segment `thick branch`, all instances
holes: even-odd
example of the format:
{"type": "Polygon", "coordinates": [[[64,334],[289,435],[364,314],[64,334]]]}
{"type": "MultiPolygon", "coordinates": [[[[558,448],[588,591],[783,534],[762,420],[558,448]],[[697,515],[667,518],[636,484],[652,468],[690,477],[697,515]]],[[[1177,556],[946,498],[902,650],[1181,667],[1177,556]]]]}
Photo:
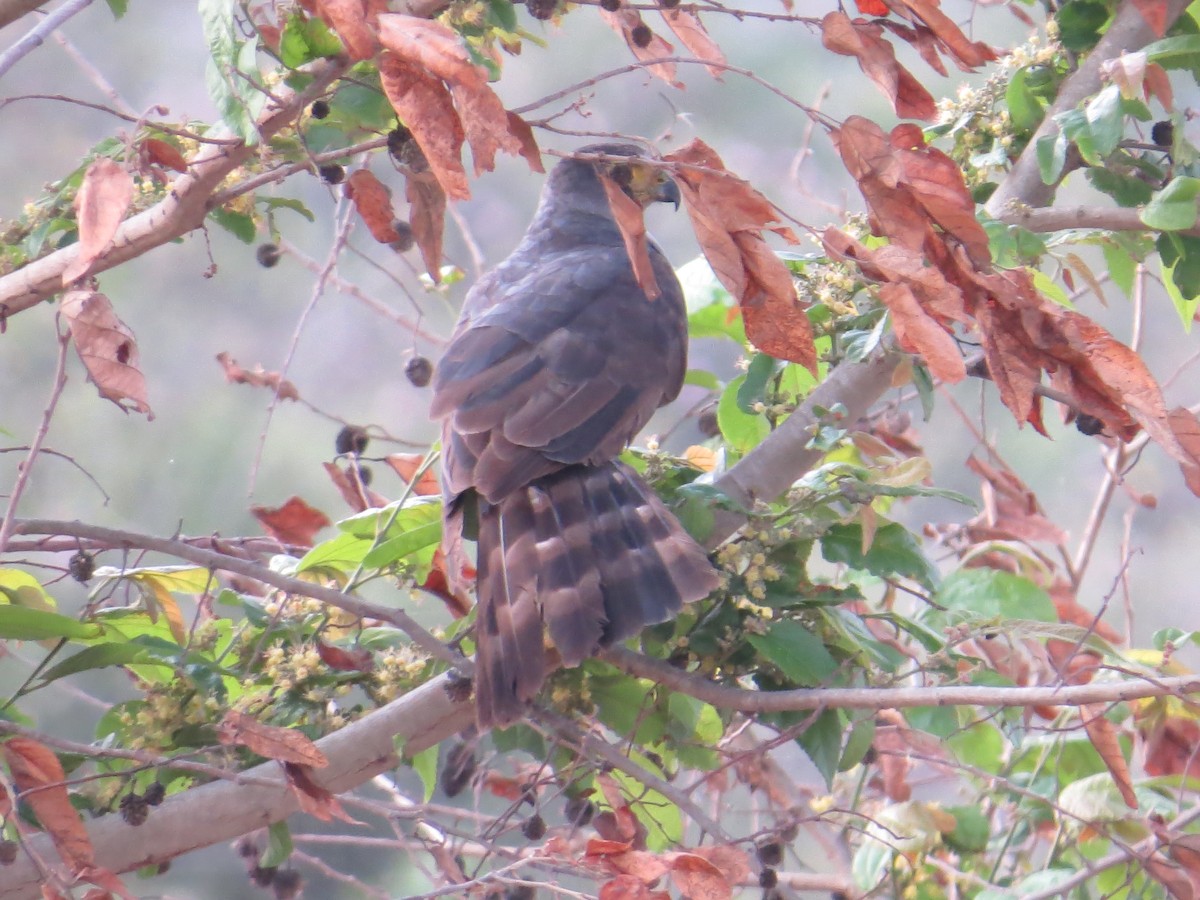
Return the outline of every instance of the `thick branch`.
{"type": "MultiPolygon", "coordinates": [[[[1156,37],[1132,0],[1125,0],[1120,7],[1111,26],[1080,67],[1065,80],[1053,104],[1047,109],[1044,121],[1026,148],[986,205],[987,214],[1007,222],[1009,209],[1023,206],[1044,207],[1052,200],[1057,185],[1046,185],[1042,180],[1036,154],[1037,141],[1043,137],[1054,137],[1060,130],[1055,115],[1075,108],[1088,97],[1099,90],[1103,82],[1102,67],[1105,62],[1118,58],[1122,53],[1135,51],[1149,43],[1156,37]]],[[[1187,0],[1166,0],[1168,27],[1180,16],[1188,4],[1187,0]]]]}
{"type": "MultiPolygon", "coordinates": [[[[93,272],[105,271],[169,242],[203,225],[205,217],[212,208],[211,199],[227,175],[252,158],[259,148],[242,144],[207,147],[189,163],[188,172],[175,180],[167,197],[154,206],[122,222],[111,246],[93,265],[93,272]]],[[[76,243],[36,260],[0,279],[0,312],[8,317],[29,308],[63,290],[62,273],[79,257],[80,245],[76,243]]],[[[257,125],[264,142],[287,126],[345,70],[346,63],[323,61],[312,66],[313,81],[303,92],[282,94],[282,102],[272,105],[257,125]]]]}
{"type": "Polygon", "coordinates": [[[1023,687],[959,686],[916,686],[896,688],[819,688],[763,692],[719,685],[702,676],[682,671],[664,662],[617,647],[606,651],[605,658],[625,671],[722,708],[751,713],[810,710],[821,708],[867,709],[902,708],[921,706],[986,706],[990,707],[1065,706],[1121,702],[1134,699],[1200,692],[1200,674],[1157,678],[1141,676],[1113,682],[1095,682],[1083,685],[1054,685],[1023,687]]]}
{"type": "MultiPolygon", "coordinates": [[[[152,810],[146,823],[138,828],[127,825],[119,815],[108,815],[87,825],[98,864],[120,873],[167,861],[189,851],[225,841],[281,820],[300,810],[277,762],[268,762],[246,771],[244,783],[222,781],[205,785],[168,798],[161,806],[152,810]]],[[[400,764],[393,752],[393,734],[403,741],[407,752],[416,753],[466,728],[473,720],[473,707],[468,703],[452,704],[446,694],[446,679],[443,675],[317,743],[330,762],[326,768],[312,772],[315,782],[334,793],[344,792],[400,764]]],[[[3,873],[3,897],[15,899],[39,897],[40,875],[28,855],[24,854],[3,873]]],[[[54,859],[52,844],[44,835],[31,840],[39,857],[54,859]]]]}

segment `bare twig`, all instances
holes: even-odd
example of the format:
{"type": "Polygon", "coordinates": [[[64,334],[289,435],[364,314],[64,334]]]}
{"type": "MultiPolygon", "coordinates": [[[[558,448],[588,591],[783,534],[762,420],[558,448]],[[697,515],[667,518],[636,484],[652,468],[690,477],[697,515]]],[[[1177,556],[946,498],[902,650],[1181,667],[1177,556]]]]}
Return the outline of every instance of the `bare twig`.
{"type": "Polygon", "coordinates": [[[75,15],[91,4],[92,0],[68,0],[43,19],[12,46],[0,56],[0,79],[4,76],[14,65],[44,42],[47,36],[75,15]]]}

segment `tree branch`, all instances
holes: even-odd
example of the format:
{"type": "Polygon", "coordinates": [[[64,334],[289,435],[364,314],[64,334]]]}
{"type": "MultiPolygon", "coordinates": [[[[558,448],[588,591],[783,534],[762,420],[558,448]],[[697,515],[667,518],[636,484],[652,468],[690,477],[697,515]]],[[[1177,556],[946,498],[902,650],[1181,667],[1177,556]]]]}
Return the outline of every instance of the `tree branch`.
{"type": "MultiPolygon", "coordinates": [[[[299,811],[299,805],[277,762],[266,762],[247,771],[240,783],[220,780],[173,796],[151,811],[147,822],[138,828],[126,824],[119,815],[108,815],[87,824],[98,864],[118,873],[165,862],[186,852],[228,840],[283,819],[299,811]]],[[[332,735],[315,742],[330,762],[326,768],[309,773],[320,786],[336,794],[352,788],[401,763],[393,751],[393,734],[403,742],[407,753],[417,753],[466,728],[475,715],[471,703],[452,703],[446,693],[446,676],[440,676],[332,735]]],[[[3,871],[3,896],[12,900],[38,897],[41,875],[25,853],[3,871]]],[[[45,858],[54,858],[53,845],[46,835],[31,838],[34,851],[45,858]]]]}
{"type": "MultiPolygon", "coordinates": [[[[1157,38],[1132,0],[1126,0],[1121,5],[1110,27],[1080,67],[1065,80],[1053,104],[1047,109],[1043,122],[1006,177],[987,203],[985,209],[994,218],[1006,221],[1013,210],[1023,206],[1043,207],[1049,204],[1058,185],[1047,185],[1042,180],[1037,159],[1036,145],[1040,138],[1057,136],[1059,129],[1055,116],[1076,107],[1088,97],[1100,89],[1103,81],[1102,67],[1105,62],[1117,58],[1124,52],[1133,52],[1157,38]]],[[[1181,15],[1188,4],[1187,0],[1167,0],[1167,28],[1181,15]]]]}
{"type": "MultiPolygon", "coordinates": [[[[189,163],[188,172],[178,177],[165,198],[154,206],[123,221],[117,230],[111,247],[95,261],[91,272],[98,273],[130,260],[202,226],[212,206],[211,199],[228,174],[255,156],[259,147],[239,144],[209,147],[189,163]]],[[[80,245],[75,243],[34,261],[0,279],[0,314],[8,317],[25,310],[63,290],[62,275],[79,255],[80,245]]],[[[348,67],[346,62],[322,61],[308,69],[314,80],[301,92],[283,93],[281,102],[271,107],[258,123],[258,130],[264,141],[286,127],[348,67]]]]}
{"type": "Polygon", "coordinates": [[[3,28],[25,15],[44,5],[45,0],[0,0],[0,28],[3,28]]]}
{"type": "Polygon", "coordinates": [[[0,79],[4,76],[16,63],[43,43],[48,35],[87,6],[91,4],[92,0],[68,0],[44,18],[11,47],[0,56],[0,79]]]}

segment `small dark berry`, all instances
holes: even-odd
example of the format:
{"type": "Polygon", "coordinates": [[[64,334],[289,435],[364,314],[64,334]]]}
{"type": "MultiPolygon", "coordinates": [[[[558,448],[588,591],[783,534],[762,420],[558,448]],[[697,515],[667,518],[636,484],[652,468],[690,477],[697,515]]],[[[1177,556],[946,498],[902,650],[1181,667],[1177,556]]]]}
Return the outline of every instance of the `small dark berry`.
{"type": "Polygon", "coordinates": [[[611,12],[617,11],[621,6],[621,0],[600,0],[600,7],[606,11],[611,12]]]}
{"type": "Polygon", "coordinates": [[[169,859],[158,864],[156,874],[161,875],[166,874],[171,869],[171,862],[169,859]]]}
{"type": "Polygon", "coordinates": [[[165,798],[165,786],[160,782],[156,781],[148,785],[143,795],[145,802],[151,806],[157,806],[161,804],[165,798]]]}
{"type": "Polygon", "coordinates": [[[647,48],[653,39],[653,33],[649,26],[640,23],[631,29],[630,34],[630,39],[635,47],[642,49],[647,48]]]}
{"type": "Polygon", "coordinates": [[[526,783],[521,786],[521,793],[520,802],[536,807],[537,803],[537,797],[536,786],[532,783],[526,783]]]}
{"type": "Polygon", "coordinates": [[[239,839],[235,845],[238,856],[246,860],[259,858],[261,850],[253,838],[247,836],[239,839]]]}
{"type": "Polygon", "coordinates": [[[709,438],[719,436],[720,432],[716,408],[707,408],[700,412],[697,418],[697,428],[703,436],[709,438]]]}
{"type": "Polygon", "coordinates": [[[406,127],[402,125],[398,125],[387,134],[387,145],[389,153],[397,157],[401,156],[412,137],[411,131],[406,127]]]}
{"type": "Polygon", "coordinates": [[[525,0],[525,4],[531,16],[536,19],[541,20],[548,20],[552,18],[557,8],[557,0],[525,0]]]}
{"type": "Polygon", "coordinates": [[[760,871],[759,878],[759,885],[763,888],[768,890],[776,887],[778,883],[778,876],[775,868],[765,867],[760,871]]]}
{"type": "Polygon", "coordinates": [[[433,372],[433,366],[429,359],[423,356],[415,356],[406,363],[405,374],[410,383],[419,388],[426,387],[430,382],[433,372]]]}
{"type": "Polygon", "coordinates": [[[141,795],[135,793],[131,793],[122,798],[119,805],[121,816],[126,823],[135,827],[142,825],[146,821],[149,811],[149,806],[141,795]]]}
{"type": "Polygon", "coordinates": [[[16,861],[18,853],[19,846],[16,841],[8,840],[0,840],[0,865],[5,866],[11,865],[16,861]]]}
{"type": "Polygon", "coordinates": [[[848,900],[848,896],[845,892],[841,891],[835,891],[831,893],[830,900],[848,900]]]}
{"type": "Polygon", "coordinates": [[[369,436],[364,428],[353,425],[346,425],[338,433],[335,439],[335,451],[338,455],[353,454],[358,455],[364,452],[369,442],[369,436]]]}
{"type": "Polygon", "coordinates": [[[862,758],[861,763],[866,766],[874,764],[878,758],[878,753],[874,747],[869,747],[864,754],[862,758]]]}
{"type": "Polygon", "coordinates": [[[411,225],[407,222],[400,220],[394,220],[392,224],[393,229],[398,236],[396,240],[392,241],[389,245],[394,251],[402,253],[412,249],[415,243],[415,239],[411,225]]]}
{"type": "Polygon", "coordinates": [[[373,477],[373,472],[369,467],[360,465],[357,471],[357,475],[360,483],[365,487],[370,485],[373,477]]]}
{"type": "Polygon", "coordinates": [[[536,892],[532,886],[526,885],[509,885],[505,890],[503,896],[503,900],[535,900],[536,892]]]}
{"type": "Polygon", "coordinates": [[[281,257],[281,253],[278,246],[272,243],[265,243],[258,246],[256,250],[256,258],[259,264],[265,268],[271,268],[277,265],[281,257]]]}
{"type": "Polygon", "coordinates": [[[672,9],[677,8],[680,4],[681,0],[658,0],[660,6],[665,9],[672,9]]]}
{"type": "Polygon", "coordinates": [[[464,676],[456,670],[452,669],[448,674],[444,689],[449,700],[454,703],[464,703],[470,698],[473,687],[472,679],[464,676]]]}
{"type": "Polygon", "coordinates": [[[583,797],[570,797],[566,802],[564,812],[568,824],[577,827],[584,827],[590,823],[596,811],[595,804],[583,797]]]}
{"type": "Polygon", "coordinates": [[[790,844],[797,839],[799,832],[798,822],[793,821],[779,830],[779,837],[782,842],[790,844]]]}
{"type": "Polygon", "coordinates": [[[439,777],[439,784],[446,797],[455,797],[471,782],[477,769],[477,762],[474,744],[465,742],[459,742],[447,749],[439,777]]]}
{"type": "Polygon", "coordinates": [[[299,895],[304,884],[303,879],[299,872],[291,869],[277,871],[272,882],[272,890],[277,900],[292,900],[299,895]]]}
{"type": "Polygon", "coordinates": [[[320,120],[326,118],[330,112],[330,107],[328,102],[324,100],[315,100],[310,107],[310,114],[312,118],[320,120]]]}
{"type": "Polygon", "coordinates": [[[345,170],[343,166],[339,164],[325,164],[318,167],[318,174],[325,183],[333,185],[339,184],[343,182],[345,178],[345,170]]]}
{"type": "Polygon", "coordinates": [[[756,854],[759,861],[765,866],[774,867],[781,864],[783,857],[783,846],[777,841],[767,841],[758,845],[756,849],[756,854]]]}
{"type": "Polygon", "coordinates": [[[1174,142],[1174,124],[1169,120],[1162,120],[1153,125],[1151,131],[1151,140],[1158,146],[1170,148],[1174,142]]]}
{"type": "Polygon", "coordinates": [[[85,583],[91,579],[94,573],[95,565],[93,555],[81,550],[71,556],[68,562],[68,570],[73,579],[81,583],[85,583]]]}
{"type": "Polygon", "coordinates": [[[1076,417],[1075,424],[1078,431],[1085,435],[1092,436],[1102,434],[1104,430],[1104,425],[1103,421],[1096,417],[1085,413],[1081,413],[1076,417]]]}
{"type": "Polygon", "coordinates": [[[259,887],[265,888],[271,885],[278,871],[278,867],[265,867],[256,865],[250,870],[249,874],[253,883],[259,887]]]}
{"type": "Polygon", "coordinates": [[[547,829],[544,819],[539,814],[534,814],[527,819],[522,826],[522,834],[528,839],[532,841],[537,841],[545,836],[547,829]]]}

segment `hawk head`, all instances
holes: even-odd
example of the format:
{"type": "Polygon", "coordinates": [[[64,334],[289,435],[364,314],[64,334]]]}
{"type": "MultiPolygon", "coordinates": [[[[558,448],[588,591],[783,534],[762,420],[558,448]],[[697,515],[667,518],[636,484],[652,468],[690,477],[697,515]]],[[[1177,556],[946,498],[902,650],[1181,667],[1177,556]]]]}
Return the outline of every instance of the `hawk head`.
{"type": "Polygon", "coordinates": [[[597,143],[585,146],[576,151],[577,156],[562,160],[554,169],[547,184],[547,192],[552,196],[573,198],[580,207],[586,202],[598,202],[601,209],[607,210],[607,203],[597,173],[612,179],[632,199],[645,209],[655,202],[669,202],[678,209],[681,199],[679,188],[663,166],[654,161],[645,148],[630,143],[597,143]]]}

